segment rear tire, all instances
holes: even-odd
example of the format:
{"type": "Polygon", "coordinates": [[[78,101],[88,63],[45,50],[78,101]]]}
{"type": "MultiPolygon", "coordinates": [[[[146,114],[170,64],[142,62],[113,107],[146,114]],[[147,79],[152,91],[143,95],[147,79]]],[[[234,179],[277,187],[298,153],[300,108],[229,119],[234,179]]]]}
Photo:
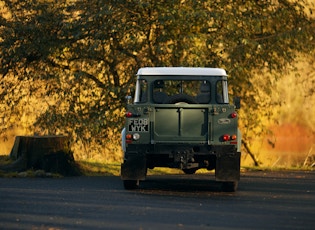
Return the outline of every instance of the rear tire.
{"type": "Polygon", "coordinates": [[[222,187],[221,187],[223,192],[236,192],[238,187],[238,181],[235,181],[231,182],[222,182],[222,187]]]}
{"type": "Polygon", "coordinates": [[[123,183],[125,189],[128,190],[133,190],[138,188],[139,186],[139,180],[124,180],[123,183]]]}

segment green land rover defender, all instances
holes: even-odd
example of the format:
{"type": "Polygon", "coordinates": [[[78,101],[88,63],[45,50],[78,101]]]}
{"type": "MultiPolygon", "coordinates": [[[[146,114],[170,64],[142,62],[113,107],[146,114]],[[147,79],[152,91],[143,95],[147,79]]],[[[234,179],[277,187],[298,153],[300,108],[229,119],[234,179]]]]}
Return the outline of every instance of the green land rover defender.
{"type": "Polygon", "coordinates": [[[209,170],[215,170],[215,180],[222,182],[223,191],[236,191],[240,175],[240,153],[241,135],[238,129],[238,115],[236,111],[240,106],[240,100],[236,97],[233,105],[229,103],[227,79],[227,75],[225,70],[217,68],[160,67],[139,68],[137,75],[135,94],[133,102],[129,96],[126,111],[126,119],[125,126],[122,132],[122,146],[124,153],[123,162],[121,166],[121,176],[125,189],[134,189],[138,187],[140,181],[145,179],[148,168],[161,167],[178,168],[187,174],[194,174],[198,169],[205,168],[209,170]]]}

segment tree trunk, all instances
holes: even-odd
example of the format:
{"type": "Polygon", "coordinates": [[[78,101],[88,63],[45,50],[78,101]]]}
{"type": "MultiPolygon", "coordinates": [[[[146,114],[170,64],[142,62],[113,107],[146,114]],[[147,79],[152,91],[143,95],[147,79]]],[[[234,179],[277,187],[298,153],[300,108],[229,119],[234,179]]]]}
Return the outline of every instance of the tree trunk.
{"type": "Polygon", "coordinates": [[[250,149],[249,146],[246,141],[242,140],[242,143],[247,153],[249,154],[253,161],[255,166],[259,166],[259,162],[256,160],[255,156],[250,149]]]}
{"type": "Polygon", "coordinates": [[[42,170],[53,173],[58,173],[64,175],[78,175],[79,171],[75,163],[73,155],[69,148],[69,141],[68,137],[64,136],[17,136],[13,147],[9,156],[15,161],[8,165],[2,166],[0,169],[9,172],[18,172],[25,171],[30,169],[35,170],[42,170]]]}

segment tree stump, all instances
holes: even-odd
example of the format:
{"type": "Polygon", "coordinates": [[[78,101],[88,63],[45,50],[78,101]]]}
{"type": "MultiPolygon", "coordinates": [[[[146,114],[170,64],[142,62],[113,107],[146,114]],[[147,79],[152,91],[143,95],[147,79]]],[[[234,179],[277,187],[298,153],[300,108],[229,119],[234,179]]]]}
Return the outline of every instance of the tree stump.
{"type": "Polygon", "coordinates": [[[69,148],[69,138],[65,136],[16,136],[15,142],[11,151],[10,156],[14,161],[14,162],[8,165],[2,166],[0,169],[9,172],[20,172],[25,171],[30,169],[35,170],[42,170],[53,173],[58,173],[64,175],[78,175],[79,173],[78,167],[76,166],[73,155],[69,148]]]}

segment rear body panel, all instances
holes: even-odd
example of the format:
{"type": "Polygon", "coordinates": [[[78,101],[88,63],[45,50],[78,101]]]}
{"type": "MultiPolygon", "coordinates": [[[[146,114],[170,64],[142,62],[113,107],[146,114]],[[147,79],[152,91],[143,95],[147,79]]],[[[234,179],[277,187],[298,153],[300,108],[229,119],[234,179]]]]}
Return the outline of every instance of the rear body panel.
{"type": "MultiPolygon", "coordinates": [[[[215,169],[216,179],[220,181],[238,181],[240,176],[240,152],[236,150],[240,142],[238,128],[238,118],[235,111],[235,106],[228,103],[227,92],[226,75],[218,76],[176,76],[176,71],[171,70],[174,75],[169,76],[165,74],[166,69],[155,69],[166,75],[138,76],[138,81],[145,81],[146,88],[142,90],[140,85],[137,86],[135,103],[127,105],[127,116],[123,135],[124,161],[121,174],[123,180],[141,180],[145,178],[146,168],[163,167],[180,168],[187,172],[192,172],[203,167],[209,170],[215,169]],[[205,83],[209,84],[208,102],[198,102],[198,94],[188,87],[205,83]],[[162,84],[171,85],[173,80],[180,93],[174,96],[170,95],[174,90],[164,91],[167,97],[161,97],[162,92],[159,88],[160,97],[156,102],[154,98],[154,87],[162,88],[162,84]],[[218,103],[217,96],[218,92],[217,85],[221,80],[224,84],[219,83],[223,93],[220,92],[224,103],[218,103]],[[185,92],[191,95],[183,97],[181,102],[181,97],[185,92]],[[186,84],[186,89],[178,89],[186,84]],[[193,82],[185,84],[189,79],[193,82]]],[[[215,69],[214,73],[225,73],[220,70],[215,69]]],[[[142,73],[151,73],[146,68],[142,73]]],[[[189,73],[193,75],[193,71],[189,67],[189,73]]]]}
{"type": "Polygon", "coordinates": [[[208,109],[198,108],[188,108],[182,107],[168,108],[158,107],[154,109],[154,114],[152,114],[154,122],[154,126],[153,139],[154,143],[184,142],[187,141],[193,142],[196,141],[205,143],[207,141],[208,131],[207,122],[208,124],[208,109]]]}

